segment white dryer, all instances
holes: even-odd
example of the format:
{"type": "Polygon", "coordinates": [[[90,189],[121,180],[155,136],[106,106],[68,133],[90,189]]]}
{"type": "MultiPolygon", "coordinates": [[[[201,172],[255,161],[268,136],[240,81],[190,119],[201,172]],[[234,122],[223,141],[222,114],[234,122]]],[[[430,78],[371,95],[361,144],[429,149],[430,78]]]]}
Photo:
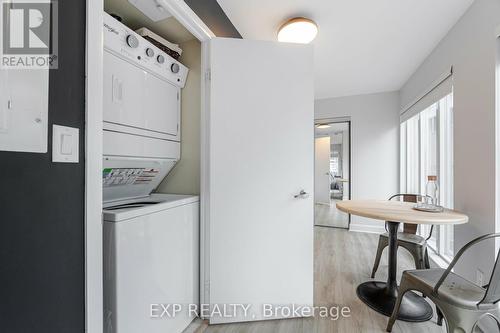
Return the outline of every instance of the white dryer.
{"type": "Polygon", "coordinates": [[[109,15],[103,13],[104,55],[103,70],[104,74],[103,109],[103,145],[104,165],[103,178],[104,202],[135,198],[149,194],[156,188],[180,158],[180,95],[188,74],[188,68],[109,15]]]}
{"type": "Polygon", "coordinates": [[[104,12],[104,53],[103,57],[104,69],[103,83],[104,89],[104,100],[103,111],[104,129],[110,132],[127,133],[145,136],[149,138],[163,139],[180,142],[180,93],[185,84],[188,73],[188,68],[118,21],[104,12]]]}

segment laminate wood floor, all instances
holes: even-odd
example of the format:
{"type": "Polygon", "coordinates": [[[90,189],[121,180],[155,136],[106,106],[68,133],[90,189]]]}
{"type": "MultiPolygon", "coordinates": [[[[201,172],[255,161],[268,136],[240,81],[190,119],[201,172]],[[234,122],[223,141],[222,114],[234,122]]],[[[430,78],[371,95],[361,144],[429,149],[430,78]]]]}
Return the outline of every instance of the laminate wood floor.
{"type": "MultiPolygon", "coordinates": [[[[360,332],[365,333],[384,332],[388,318],[370,309],[357,298],[355,288],[361,283],[369,280],[379,235],[351,232],[340,229],[320,227],[315,227],[315,285],[314,291],[315,305],[331,305],[348,306],[351,310],[351,316],[333,321],[327,318],[290,319],[245,323],[214,325],[209,326],[204,332],[209,333],[319,333],[342,332],[351,333],[360,332]]],[[[420,323],[410,323],[397,321],[392,332],[445,332],[445,326],[441,327],[437,326],[435,316],[431,321],[420,323]]],[[[398,256],[398,277],[400,277],[403,270],[414,268],[411,258],[404,250],[400,250],[398,256]]],[[[385,281],[387,276],[387,263],[386,252],[377,273],[376,280],[385,281]]]]}
{"type": "Polygon", "coordinates": [[[330,205],[322,204],[315,204],[314,210],[315,214],[315,226],[325,226],[343,228],[347,229],[349,226],[349,215],[341,211],[336,208],[336,203],[340,200],[332,199],[330,205]]]}

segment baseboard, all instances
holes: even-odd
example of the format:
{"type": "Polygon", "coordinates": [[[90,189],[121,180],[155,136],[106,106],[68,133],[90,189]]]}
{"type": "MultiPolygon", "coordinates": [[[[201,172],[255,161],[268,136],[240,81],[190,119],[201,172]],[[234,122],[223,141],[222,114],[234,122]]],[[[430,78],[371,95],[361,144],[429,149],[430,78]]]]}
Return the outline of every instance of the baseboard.
{"type": "Polygon", "coordinates": [[[191,323],[183,332],[184,333],[203,333],[208,326],[208,321],[200,318],[195,318],[191,323]]]}
{"type": "Polygon", "coordinates": [[[371,233],[380,234],[385,232],[385,229],[383,223],[379,226],[363,224],[355,224],[351,223],[349,227],[349,231],[356,232],[371,233]]]}

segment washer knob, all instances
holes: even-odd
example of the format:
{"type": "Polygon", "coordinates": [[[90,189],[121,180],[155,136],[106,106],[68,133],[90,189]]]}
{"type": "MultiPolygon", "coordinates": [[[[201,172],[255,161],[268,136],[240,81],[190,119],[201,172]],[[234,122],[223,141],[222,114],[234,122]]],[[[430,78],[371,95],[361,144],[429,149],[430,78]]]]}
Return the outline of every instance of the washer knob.
{"type": "Polygon", "coordinates": [[[158,55],[157,58],[158,63],[162,64],[166,61],[165,60],[164,56],[160,55],[158,55]]]}
{"type": "Polygon", "coordinates": [[[133,35],[128,35],[126,39],[126,41],[129,47],[133,48],[137,48],[139,45],[139,40],[133,35]]]}
{"type": "Polygon", "coordinates": [[[154,52],[153,49],[149,48],[147,48],[145,52],[148,57],[152,57],[154,56],[154,52]]]}
{"type": "Polygon", "coordinates": [[[180,69],[180,67],[177,63],[173,63],[170,68],[173,73],[178,73],[180,69]]]}

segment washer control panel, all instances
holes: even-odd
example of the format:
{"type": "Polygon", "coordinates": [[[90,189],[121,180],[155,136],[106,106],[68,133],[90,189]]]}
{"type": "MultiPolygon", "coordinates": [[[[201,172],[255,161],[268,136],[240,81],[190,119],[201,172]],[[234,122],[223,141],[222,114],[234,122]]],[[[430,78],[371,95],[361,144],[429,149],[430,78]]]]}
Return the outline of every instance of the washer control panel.
{"type": "Polygon", "coordinates": [[[188,68],[161,50],[107,13],[103,13],[104,25],[104,46],[105,50],[125,59],[150,72],[167,80],[177,86],[183,88],[188,74],[188,68]]]}

